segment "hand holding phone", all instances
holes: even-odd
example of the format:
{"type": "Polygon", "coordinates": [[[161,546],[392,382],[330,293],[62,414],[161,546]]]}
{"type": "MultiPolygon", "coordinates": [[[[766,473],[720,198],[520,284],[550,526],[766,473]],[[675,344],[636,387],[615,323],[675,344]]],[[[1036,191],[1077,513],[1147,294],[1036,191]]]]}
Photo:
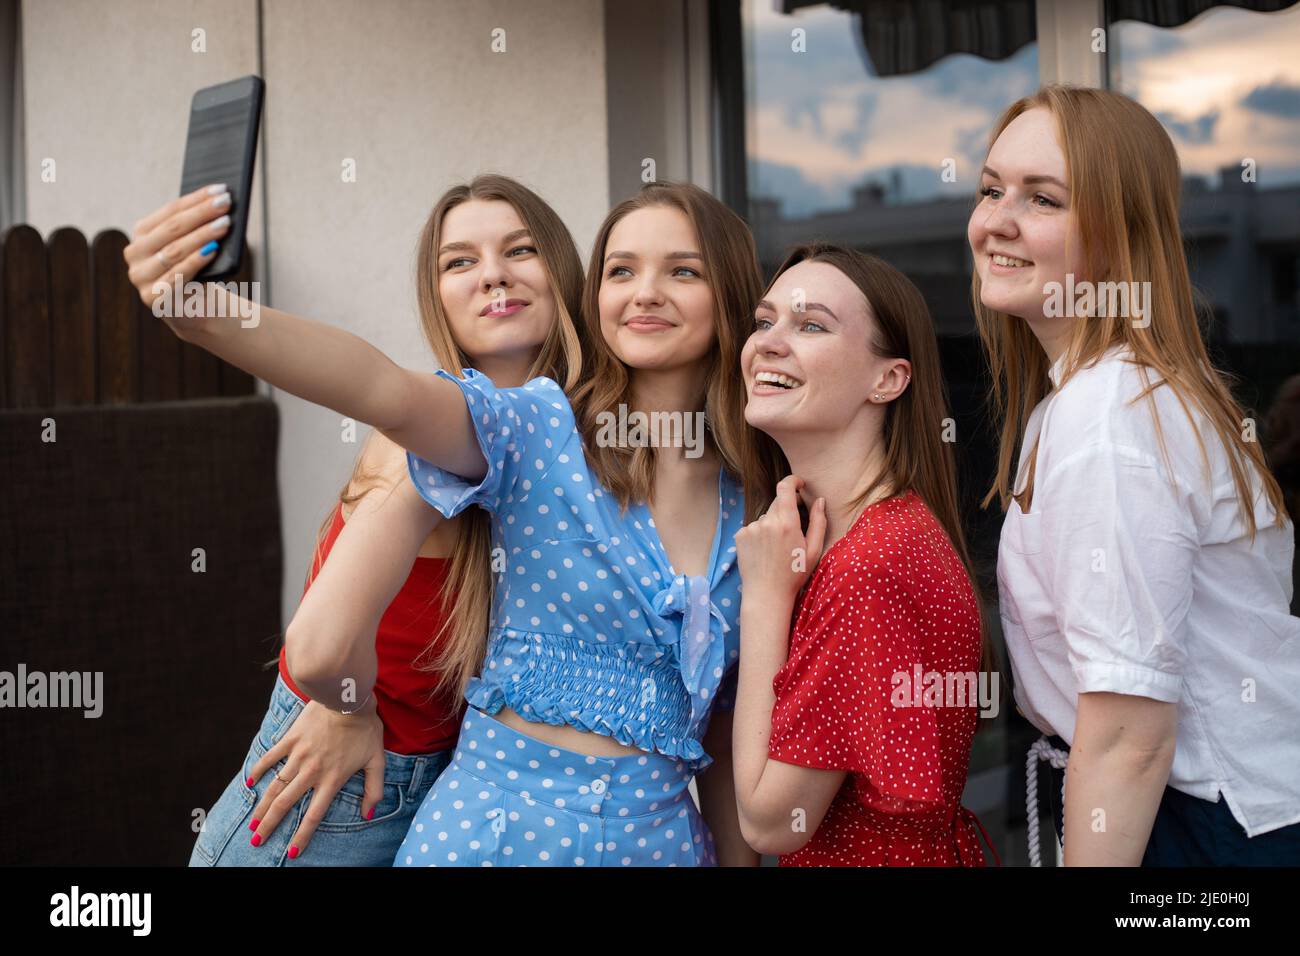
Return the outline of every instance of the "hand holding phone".
{"type": "Polygon", "coordinates": [[[224,213],[230,216],[230,228],[219,241],[217,254],[200,269],[196,276],[206,280],[222,278],[237,273],[243,258],[259,125],[265,85],[259,76],[252,75],[198,90],[192,100],[180,193],[184,197],[209,184],[225,184],[231,202],[224,213]]]}

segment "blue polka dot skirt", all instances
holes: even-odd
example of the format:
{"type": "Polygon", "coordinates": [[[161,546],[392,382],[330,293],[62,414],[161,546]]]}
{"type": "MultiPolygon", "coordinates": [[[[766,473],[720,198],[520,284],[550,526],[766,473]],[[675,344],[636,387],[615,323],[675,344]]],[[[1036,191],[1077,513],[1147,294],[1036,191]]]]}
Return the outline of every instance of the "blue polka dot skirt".
{"type": "Polygon", "coordinates": [[[454,758],[426,795],[394,860],[394,866],[716,866],[714,842],[688,789],[691,773],[683,761],[656,753],[615,757],[592,756],[556,747],[519,732],[473,707],[467,708],[454,758]]]}

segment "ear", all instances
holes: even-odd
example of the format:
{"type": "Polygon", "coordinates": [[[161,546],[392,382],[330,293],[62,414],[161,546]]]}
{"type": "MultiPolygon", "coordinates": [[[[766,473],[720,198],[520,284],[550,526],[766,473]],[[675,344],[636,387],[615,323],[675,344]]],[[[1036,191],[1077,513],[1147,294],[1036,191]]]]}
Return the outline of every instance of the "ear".
{"type": "Polygon", "coordinates": [[[898,398],[910,384],[912,369],[910,361],[902,358],[891,361],[890,365],[882,372],[873,389],[873,394],[878,393],[884,395],[890,400],[898,398]]]}

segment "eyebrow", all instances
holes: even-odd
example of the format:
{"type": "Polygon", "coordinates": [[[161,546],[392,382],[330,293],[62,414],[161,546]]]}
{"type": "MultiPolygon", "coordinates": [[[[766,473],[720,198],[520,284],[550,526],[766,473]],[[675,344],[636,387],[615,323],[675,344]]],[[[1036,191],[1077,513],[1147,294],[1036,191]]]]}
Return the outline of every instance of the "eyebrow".
{"type": "MultiPolygon", "coordinates": [[[[472,243],[461,241],[459,242],[453,242],[444,244],[440,249],[438,255],[440,256],[451,251],[464,251],[471,250],[475,247],[472,243]]],[[[529,229],[523,228],[511,232],[505,235],[501,241],[503,245],[508,244],[520,238],[531,237],[529,229]]]]}
{"type": "MultiPolygon", "coordinates": [[[[700,253],[692,251],[680,251],[667,254],[663,257],[667,260],[696,260],[703,261],[703,257],[700,253]]],[[[612,259],[636,259],[640,258],[637,254],[629,251],[616,250],[607,254],[605,261],[607,262],[612,259]]]]}
{"type": "MultiPolygon", "coordinates": [[[[1064,190],[1068,190],[1069,187],[1063,182],[1055,177],[1040,174],[1038,175],[1026,175],[1021,182],[1026,185],[1032,185],[1042,183],[1048,183],[1056,185],[1064,190]]],[[[987,165],[983,167],[982,173],[990,176],[996,179],[1002,179],[1001,175],[987,165]]]]}
{"type": "MultiPolygon", "coordinates": [[[[803,311],[816,311],[824,313],[839,322],[838,316],[827,306],[823,304],[815,302],[805,302],[803,311]]],[[[765,309],[775,312],[776,310],[772,304],[766,300],[760,300],[755,309],[765,309]]]]}

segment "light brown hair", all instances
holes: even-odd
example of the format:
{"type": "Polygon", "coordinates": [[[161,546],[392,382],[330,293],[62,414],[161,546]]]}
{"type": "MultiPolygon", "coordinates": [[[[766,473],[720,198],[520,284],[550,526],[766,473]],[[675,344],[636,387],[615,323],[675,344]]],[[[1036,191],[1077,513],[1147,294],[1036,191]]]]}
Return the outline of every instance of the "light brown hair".
{"type": "MultiPolygon", "coordinates": [[[[1287,521],[1282,491],[1269,470],[1259,444],[1242,436],[1244,412],[1230,392],[1228,375],[1212,365],[1199,329],[1179,221],[1181,173],[1175,146],[1157,119],[1134,100],[1112,91],[1050,84],[1011,105],[996,123],[989,140],[989,150],[1011,121],[1032,108],[1047,108],[1054,116],[1069,176],[1069,205],[1077,218],[1085,276],[1091,282],[1147,282],[1151,291],[1149,324],[1142,328],[1120,315],[1097,315],[1075,323],[1060,377],[1062,386],[1079,368],[1093,364],[1115,343],[1131,347],[1147,387],[1133,400],[1148,399],[1162,455],[1169,462],[1152,392],[1167,383],[1192,423],[1208,471],[1208,456],[1188,403],[1192,403],[1207,417],[1228,455],[1243,517],[1253,537],[1256,531],[1250,470],[1255,469],[1280,527],[1287,521]],[[1150,383],[1146,370],[1157,370],[1164,381],[1150,383]]],[[[1030,414],[1050,389],[1049,362],[1033,331],[1022,319],[986,308],[981,301],[978,270],[972,275],[972,296],[977,325],[992,375],[990,399],[1002,427],[996,474],[983,506],[997,498],[1005,511],[1014,497],[1027,512],[1032,502],[1036,446],[1030,453],[1027,487],[1013,496],[1015,460],[1030,414]]]]}
{"type": "MultiPolygon", "coordinates": [[[[488,173],[444,192],[429,215],[418,239],[416,261],[416,291],[422,331],[440,366],[458,377],[473,361],[455,341],[438,290],[438,255],[446,216],[451,210],[469,200],[505,201],[519,214],[538,251],[555,301],[556,319],[526,377],[548,376],[569,392],[583,374],[583,353],[587,350],[586,329],[574,319],[580,309],[583,278],[581,259],[565,223],[541,197],[512,178],[488,173]]],[[[494,584],[491,569],[491,517],[485,510],[474,506],[459,514],[457,540],[449,559],[441,599],[446,610],[440,628],[415,662],[418,669],[439,674],[434,694],[443,695],[453,707],[462,699],[469,681],[478,671],[484,658],[494,584]]],[[[338,497],[341,503],[350,505],[375,488],[379,475],[363,473],[359,459],[352,475],[338,497]]],[[[320,528],[317,538],[318,555],[332,519],[332,511],[320,528]]]]}
{"type": "Polygon", "coordinates": [[[632,371],[611,351],[600,329],[599,296],[609,235],[617,223],[632,211],[659,206],[677,209],[687,217],[695,233],[713,299],[716,333],[702,384],[708,436],[726,468],[744,489],[746,521],[758,517],[771,502],[786,460],[774,440],[747,425],[743,416],[747,399],[740,361],[741,351],[752,327],[753,313],[762,285],[753,238],[743,220],[717,199],[695,185],[663,182],[647,184],[637,195],[615,206],[604,220],[594,241],[584,289],[582,313],[592,347],[582,381],[572,395],[573,410],[593,473],[625,509],[631,501],[652,500],[656,448],[648,446],[621,447],[603,446],[596,440],[601,412],[616,413],[620,403],[632,408],[632,371]]]}

